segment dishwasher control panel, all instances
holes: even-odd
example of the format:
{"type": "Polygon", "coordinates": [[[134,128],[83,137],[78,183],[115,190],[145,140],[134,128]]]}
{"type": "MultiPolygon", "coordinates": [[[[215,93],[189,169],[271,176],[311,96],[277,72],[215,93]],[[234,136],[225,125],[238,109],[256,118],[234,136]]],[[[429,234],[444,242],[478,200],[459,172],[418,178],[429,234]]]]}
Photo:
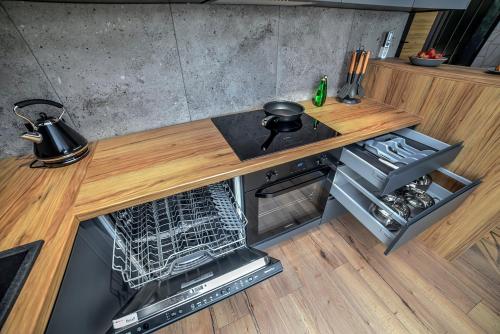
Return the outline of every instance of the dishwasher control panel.
{"type": "Polygon", "coordinates": [[[144,333],[151,333],[176,321],[231,296],[283,271],[281,263],[277,260],[271,258],[268,265],[256,271],[241,277],[225,285],[211,291],[192,300],[171,309],[166,312],[160,312],[153,316],[128,327],[115,330],[115,333],[131,334],[144,333]]]}

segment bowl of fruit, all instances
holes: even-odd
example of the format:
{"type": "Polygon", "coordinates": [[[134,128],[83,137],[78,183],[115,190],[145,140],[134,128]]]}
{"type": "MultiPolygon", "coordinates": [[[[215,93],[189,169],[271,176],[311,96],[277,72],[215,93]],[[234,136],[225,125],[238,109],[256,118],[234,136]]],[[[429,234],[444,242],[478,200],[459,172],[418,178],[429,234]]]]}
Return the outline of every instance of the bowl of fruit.
{"type": "Polygon", "coordinates": [[[441,53],[437,52],[434,48],[432,48],[426,51],[421,51],[415,56],[413,56],[409,57],[411,63],[415,65],[422,66],[432,67],[436,67],[440,65],[445,62],[448,58],[444,57],[445,56],[441,53]]]}

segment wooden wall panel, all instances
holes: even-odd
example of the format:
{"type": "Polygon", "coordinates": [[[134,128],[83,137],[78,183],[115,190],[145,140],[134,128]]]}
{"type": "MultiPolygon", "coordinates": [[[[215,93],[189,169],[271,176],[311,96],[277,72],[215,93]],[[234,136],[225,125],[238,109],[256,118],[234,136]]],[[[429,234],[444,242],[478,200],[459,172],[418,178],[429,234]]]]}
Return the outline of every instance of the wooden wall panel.
{"type": "Polygon", "coordinates": [[[415,13],[411,26],[406,37],[405,42],[400,55],[400,58],[407,58],[412,55],[414,55],[421,51],[429,33],[436,18],[438,13],[437,11],[433,12],[427,12],[415,13]]]}
{"type": "Polygon", "coordinates": [[[426,245],[448,259],[453,259],[462,253],[489,231],[499,224],[500,172],[500,87],[493,85],[487,85],[470,80],[465,76],[460,80],[431,74],[427,71],[419,74],[413,67],[406,72],[400,62],[393,69],[388,63],[375,61],[369,67],[365,83],[367,95],[377,100],[421,116],[423,120],[417,130],[443,141],[451,143],[464,141],[464,147],[458,156],[447,168],[470,179],[482,178],[483,182],[469,198],[454,212],[420,236],[420,240],[426,245]]]}

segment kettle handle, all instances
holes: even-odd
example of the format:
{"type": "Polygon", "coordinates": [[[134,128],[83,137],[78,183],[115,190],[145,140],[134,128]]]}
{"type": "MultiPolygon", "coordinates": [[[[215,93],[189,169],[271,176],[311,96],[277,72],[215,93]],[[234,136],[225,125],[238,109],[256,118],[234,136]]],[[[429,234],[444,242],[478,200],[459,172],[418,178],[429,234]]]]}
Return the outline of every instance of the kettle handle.
{"type": "Polygon", "coordinates": [[[37,130],[37,128],[31,120],[25,116],[19,113],[19,109],[29,106],[34,105],[40,104],[51,105],[60,109],[62,109],[62,111],[58,118],[60,120],[64,114],[65,110],[62,104],[51,100],[41,99],[28,99],[30,100],[25,100],[15,103],[14,106],[13,110],[16,115],[25,120],[32,125],[34,130],[37,130]]]}

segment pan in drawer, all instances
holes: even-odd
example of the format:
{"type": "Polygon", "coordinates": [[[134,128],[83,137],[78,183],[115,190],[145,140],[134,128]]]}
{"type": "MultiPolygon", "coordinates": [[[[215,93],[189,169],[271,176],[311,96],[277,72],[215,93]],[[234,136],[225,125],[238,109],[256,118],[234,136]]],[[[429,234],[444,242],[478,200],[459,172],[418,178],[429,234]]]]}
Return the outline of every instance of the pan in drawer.
{"type": "Polygon", "coordinates": [[[340,159],[344,164],[348,166],[357,173],[361,175],[375,187],[375,192],[381,195],[389,193],[407,184],[421,176],[437,169],[453,160],[462,148],[462,142],[450,145],[418,132],[410,129],[403,129],[387,135],[380,136],[373,139],[372,142],[384,142],[391,139],[399,140],[404,139],[408,149],[413,150],[413,153],[403,150],[408,157],[399,156],[400,160],[405,162],[390,161],[387,157],[382,158],[375,154],[375,150],[365,144],[367,141],[348,146],[343,149],[340,159]]]}
{"type": "Polygon", "coordinates": [[[387,254],[413,238],[456,209],[481,181],[470,181],[443,168],[433,174],[434,181],[426,192],[434,198],[436,204],[408,219],[401,217],[375,195],[376,188],[362,177],[347,166],[342,166],[337,169],[330,193],[373,234],[388,247],[384,253],[387,254]],[[391,214],[391,217],[402,226],[398,232],[391,232],[370,213],[369,208],[372,203],[382,208],[391,214]]]}

